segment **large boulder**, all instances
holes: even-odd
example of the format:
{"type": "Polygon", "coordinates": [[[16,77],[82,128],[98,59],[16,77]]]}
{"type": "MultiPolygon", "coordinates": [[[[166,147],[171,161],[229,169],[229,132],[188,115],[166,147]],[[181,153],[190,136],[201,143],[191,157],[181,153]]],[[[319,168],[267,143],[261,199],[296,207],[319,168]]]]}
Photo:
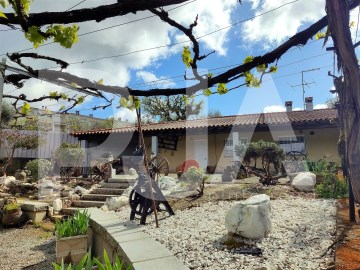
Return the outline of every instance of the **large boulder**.
{"type": "Polygon", "coordinates": [[[263,238],[269,233],[271,229],[270,208],[270,197],[264,194],[252,196],[248,199],[233,206],[227,213],[225,219],[225,226],[228,232],[245,238],[254,239],[258,239],[263,238]]]}
{"type": "Polygon", "coordinates": [[[291,185],[292,185],[294,189],[301,191],[308,192],[312,192],[314,189],[316,182],[316,176],[314,173],[308,172],[301,172],[293,179],[291,185]]]}
{"type": "Polygon", "coordinates": [[[168,176],[164,176],[160,178],[159,183],[158,185],[161,190],[168,190],[176,186],[177,184],[175,179],[171,177],[168,176]]]}
{"type": "Polygon", "coordinates": [[[123,195],[120,195],[122,196],[116,196],[109,198],[107,198],[103,208],[100,209],[111,211],[115,211],[118,210],[124,206],[129,204],[129,199],[127,196],[123,195]]]}

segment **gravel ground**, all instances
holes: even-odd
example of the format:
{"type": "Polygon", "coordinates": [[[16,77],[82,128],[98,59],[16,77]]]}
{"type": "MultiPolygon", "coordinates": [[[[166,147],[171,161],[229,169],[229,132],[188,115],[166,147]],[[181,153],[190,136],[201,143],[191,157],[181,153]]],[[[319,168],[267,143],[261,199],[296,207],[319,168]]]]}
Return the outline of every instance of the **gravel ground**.
{"type": "MultiPolygon", "coordinates": [[[[148,218],[149,223],[145,228],[146,232],[154,236],[157,240],[165,245],[182,261],[192,269],[238,269],[251,270],[263,267],[275,267],[274,269],[308,269],[320,270],[329,268],[334,262],[334,251],[331,247],[335,239],[336,229],[336,200],[329,200],[290,197],[286,199],[271,200],[271,209],[272,231],[267,237],[260,241],[241,244],[228,236],[224,223],[226,211],[237,202],[229,201],[222,201],[206,203],[198,207],[176,212],[175,216],[163,218],[160,222],[160,229],[154,228],[154,219],[148,218]],[[244,255],[239,253],[240,247],[259,247],[263,251],[262,256],[244,255]]],[[[117,213],[121,219],[127,220],[129,216],[129,208],[117,213]]]]}
{"type": "Polygon", "coordinates": [[[26,226],[23,228],[13,228],[5,229],[0,227],[0,270],[16,270],[20,269],[33,270],[48,270],[53,269],[51,262],[55,260],[55,241],[51,232],[46,232],[39,228],[35,228],[32,226],[26,226]]]}

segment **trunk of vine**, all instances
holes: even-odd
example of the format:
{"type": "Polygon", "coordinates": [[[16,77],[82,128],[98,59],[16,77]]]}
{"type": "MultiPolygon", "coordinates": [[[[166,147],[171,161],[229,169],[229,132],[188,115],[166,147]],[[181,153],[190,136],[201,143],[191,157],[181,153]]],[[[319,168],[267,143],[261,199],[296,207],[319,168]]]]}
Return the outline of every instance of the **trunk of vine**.
{"type": "Polygon", "coordinates": [[[349,9],[347,1],[341,0],[326,0],[326,11],[328,16],[329,28],[335,47],[336,52],[338,59],[338,68],[343,70],[344,77],[339,90],[339,116],[342,130],[340,134],[343,138],[345,143],[344,155],[348,168],[348,173],[356,202],[360,202],[360,128],[359,124],[360,106],[360,77],[357,59],[352,42],[349,26],[349,9]]]}

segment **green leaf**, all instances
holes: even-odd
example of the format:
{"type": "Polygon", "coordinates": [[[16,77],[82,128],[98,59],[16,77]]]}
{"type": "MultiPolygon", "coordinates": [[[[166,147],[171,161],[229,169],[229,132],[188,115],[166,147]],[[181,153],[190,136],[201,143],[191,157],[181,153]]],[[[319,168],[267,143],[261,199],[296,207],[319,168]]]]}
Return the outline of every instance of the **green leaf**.
{"type": "Polygon", "coordinates": [[[21,113],[27,115],[31,112],[30,111],[31,108],[29,103],[25,102],[22,107],[21,109],[21,113]]]}
{"type": "Polygon", "coordinates": [[[99,269],[100,270],[106,270],[106,269],[102,263],[97,258],[93,258],[93,262],[96,264],[99,269]]]}
{"type": "Polygon", "coordinates": [[[190,68],[193,61],[192,56],[191,58],[191,53],[188,46],[185,46],[182,53],[182,60],[186,67],[189,68],[190,68]]]}
{"type": "Polygon", "coordinates": [[[77,102],[78,104],[82,104],[84,102],[85,98],[84,96],[80,96],[79,98],[78,96],[77,102]]]}
{"type": "Polygon", "coordinates": [[[275,73],[277,72],[278,67],[276,66],[271,66],[270,68],[270,72],[275,73]]]}
{"type": "Polygon", "coordinates": [[[59,110],[61,111],[66,109],[66,106],[62,105],[64,106],[61,106],[59,110]]]}
{"type": "Polygon", "coordinates": [[[128,102],[126,98],[122,97],[120,99],[120,106],[126,108],[128,107],[128,102]]]}
{"type": "Polygon", "coordinates": [[[0,10],[0,17],[5,18],[7,19],[6,15],[2,12],[0,10]]]}
{"type": "Polygon", "coordinates": [[[182,98],[184,101],[185,105],[188,105],[189,101],[189,100],[188,96],[184,95],[183,94],[182,98]]]}
{"type": "Polygon", "coordinates": [[[318,40],[324,38],[326,35],[326,33],[324,33],[318,32],[315,36],[316,40],[318,40]]]}
{"type": "Polygon", "coordinates": [[[70,85],[75,88],[78,88],[78,86],[75,82],[71,82],[71,84],[70,85]]]}
{"type": "Polygon", "coordinates": [[[262,64],[256,67],[257,71],[257,72],[261,73],[265,72],[267,68],[267,64],[262,64]]]}
{"type": "Polygon", "coordinates": [[[225,83],[219,83],[217,89],[217,91],[220,95],[225,94],[228,92],[228,89],[225,83]]]}
{"type": "Polygon", "coordinates": [[[211,89],[209,88],[203,90],[203,95],[206,96],[210,96],[212,93],[211,89]]]}
{"type": "Polygon", "coordinates": [[[207,76],[209,79],[213,77],[215,75],[212,73],[208,73],[207,76]]]}
{"type": "Polygon", "coordinates": [[[253,56],[249,55],[251,56],[247,56],[244,60],[244,63],[248,63],[253,61],[253,56]]]}
{"type": "Polygon", "coordinates": [[[58,92],[56,91],[52,92],[50,92],[49,95],[51,98],[54,98],[59,96],[58,92]]]}
{"type": "Polygon", "coordinates": [[[102,85],[103,85],[103,79],[101,79],[97,81],[97,84],[102,85]]]}
{"type": "Polygon", "coordinates": [[[34,48],[38,48],[43,44],[46,39],[40,32],[40,28],[36,26],[31,26],[26,33],[25,31],[25,36],[29,41],[33,43],[34,48]]]}
{"type": "Polygon", "coordinates": [[[62,46],[66,48],[71,48],[74,43],[78,42],[78,36],[77,32],[79,28],[77,25],[69,26],[70,27],[65,27],[62,25],[52,25],[51,27],[50,25],[45,33],[53,37],[54,42],[58,43],[62,46]]]}

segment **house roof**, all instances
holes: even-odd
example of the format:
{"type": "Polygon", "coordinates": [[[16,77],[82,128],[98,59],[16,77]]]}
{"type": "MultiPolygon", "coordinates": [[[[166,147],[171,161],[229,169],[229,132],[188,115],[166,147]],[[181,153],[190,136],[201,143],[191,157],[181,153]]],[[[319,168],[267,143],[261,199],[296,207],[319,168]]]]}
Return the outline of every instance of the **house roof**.
{"type": "MultiPolygon", "coordinates": [[[[245,126],[268,125],[280,125],[293,124],[291,125],[302,124],[304,125],[309,124],[324,123],[330,125],[334,123],[337,118],[337,109],[318,109],[320,110],[306,111],[278,112],[270,113],[251,114],[228,116],[190,120],[185,121],[185,120],[148,124],[141,125],[143,132],[163,131],[189,129],[217,127],[245,126]]],[[[111,129],[103,129],[84,131],[73,133],[74,136],[98,134],[124,133],[134,132],[138,130],[136,125],[122,127],[111,129]]]]}

